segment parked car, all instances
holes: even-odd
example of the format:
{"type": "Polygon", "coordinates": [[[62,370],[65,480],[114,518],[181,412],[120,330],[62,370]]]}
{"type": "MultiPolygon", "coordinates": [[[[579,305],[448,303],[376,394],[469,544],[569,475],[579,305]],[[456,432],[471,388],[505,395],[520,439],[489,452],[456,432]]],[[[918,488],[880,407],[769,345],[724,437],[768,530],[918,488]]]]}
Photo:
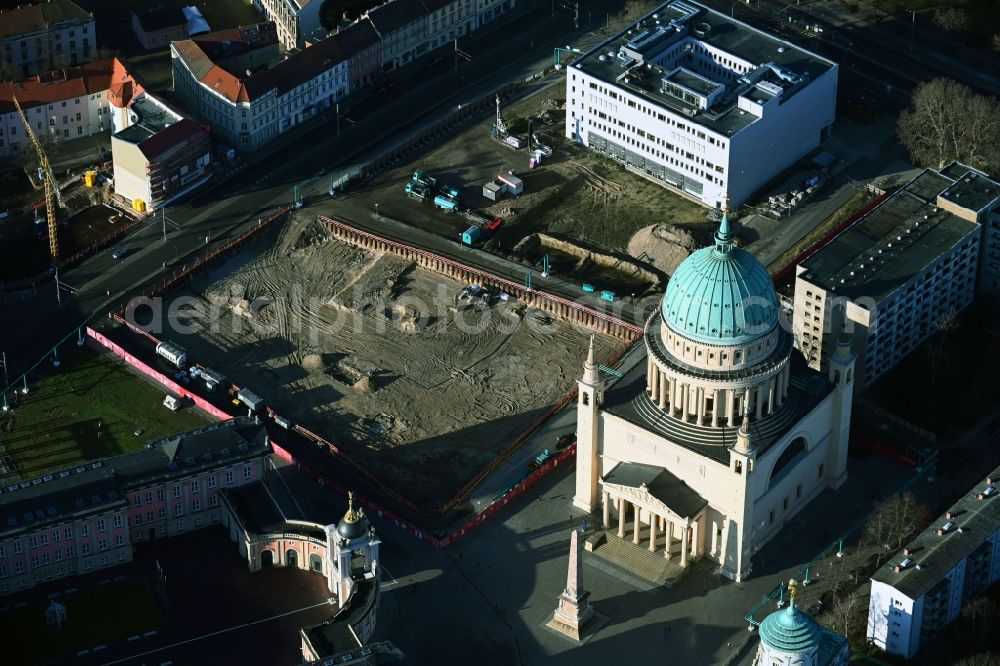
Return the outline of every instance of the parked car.
{"type": "Polygon", "coordinates": [[[576,433],[568,433],[562,435],[557,438],[556,443],[556,450],[561,450],[567,447],[576,442],[577,437],[576,433]]]}
{"type": "Polygon", "coordinates": [[[112,254],[112,258],[118,260],[125,258],[134,251],[130,248],[125,247],[115,250],[112,254]]]}

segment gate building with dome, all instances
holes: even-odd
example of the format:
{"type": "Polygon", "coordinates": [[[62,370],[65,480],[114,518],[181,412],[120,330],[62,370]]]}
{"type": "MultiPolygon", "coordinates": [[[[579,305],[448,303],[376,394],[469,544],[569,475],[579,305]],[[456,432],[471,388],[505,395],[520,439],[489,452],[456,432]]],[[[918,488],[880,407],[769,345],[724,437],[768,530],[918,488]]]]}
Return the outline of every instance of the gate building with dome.
{"type": "Polygon", "coordinates": [[[608,391],[591,347],[579,385],[575,506],[587,512],[601,511],[605,527],[686,567],[695,557],[716,561],[724,575],[740,581],[750,575],[750,557],[825,488],[838,488],[845,480],[854,368],[849,339],[843,336],[825,375],[809,368],[792,344],[792,336],[767,270],[747,251],[735,246],[731,221],[724,214],[712,246],[696,251],[679,266],[670,280],[661,304],[644,326],[645,361],[628,372],[608,391]]]}

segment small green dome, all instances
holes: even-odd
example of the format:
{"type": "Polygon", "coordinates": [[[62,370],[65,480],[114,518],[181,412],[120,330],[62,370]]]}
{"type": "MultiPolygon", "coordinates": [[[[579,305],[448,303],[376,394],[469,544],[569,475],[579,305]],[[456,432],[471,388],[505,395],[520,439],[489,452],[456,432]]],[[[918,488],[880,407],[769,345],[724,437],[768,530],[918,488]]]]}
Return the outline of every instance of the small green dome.
{"type": "Polygon", "coordinates": [[[743,344],[771,331],[778,321],[779,311],[777,297],[771,278],[760,262],[748,251],[733,246],[733,237],[728,216],[724,215],[715,237],[715,246],[698,250],[682,262],[670,279],[661,306],[662,316],[667,325],[676,332],[686,337],[703,343],[727,346],[743,344]]]}
{"type": "Polygon", "coordinates": [[[787,654],[798,654],[810,652],[818,649],[821,641],[821,629],[814,619],[797,608],[796,604],[792,603],[786,609],[772,613],[765,618],[760,625],[759,632],[760,639],[763,644],[775,651],[787,654]]]}

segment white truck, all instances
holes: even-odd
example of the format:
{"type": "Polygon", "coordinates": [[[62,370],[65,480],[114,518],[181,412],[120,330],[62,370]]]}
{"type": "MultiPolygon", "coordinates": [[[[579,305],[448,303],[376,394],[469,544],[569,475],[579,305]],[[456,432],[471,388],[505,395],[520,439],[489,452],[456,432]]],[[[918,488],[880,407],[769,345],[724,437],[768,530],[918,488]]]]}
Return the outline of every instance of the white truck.
{"type": "Polygon", "coordinates": [[[163,401],[163,405],[172,411],[177,411],[181,408],[181,403],[179,399],[171,395],[166,395],[163,401]]]}

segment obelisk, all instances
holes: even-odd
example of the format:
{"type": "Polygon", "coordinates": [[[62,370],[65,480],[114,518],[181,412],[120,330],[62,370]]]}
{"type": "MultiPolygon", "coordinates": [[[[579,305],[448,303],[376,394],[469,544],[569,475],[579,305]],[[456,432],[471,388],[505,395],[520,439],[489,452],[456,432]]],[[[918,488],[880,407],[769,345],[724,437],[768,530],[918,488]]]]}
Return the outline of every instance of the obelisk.
{"type": "Polygon", "coordinates": [[[590,593],[584,589],[582,564],[583,544],[579,538],[580,534],[579,530],[572,530],[566,586],[558,598],[558,606],[547,626],[579,642],[586,626],[594,618],[594,611],[589,602],[590,593]]]}

